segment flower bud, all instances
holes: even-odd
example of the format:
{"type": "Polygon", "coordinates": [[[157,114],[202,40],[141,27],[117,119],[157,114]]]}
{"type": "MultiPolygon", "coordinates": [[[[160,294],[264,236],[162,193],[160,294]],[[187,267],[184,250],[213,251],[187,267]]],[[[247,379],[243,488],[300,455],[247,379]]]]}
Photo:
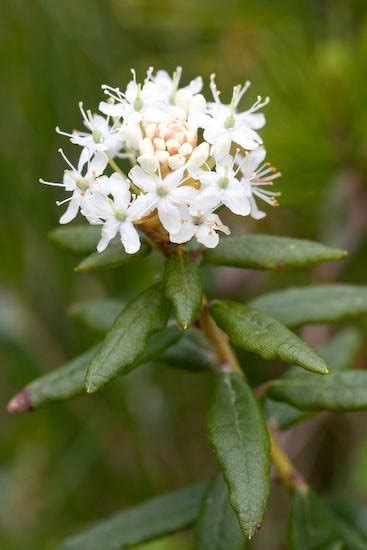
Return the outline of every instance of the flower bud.
{"type": "Polygon", "coordinates": [[[157,137],[153,139],[153,146],[155,150],[165,150],[166,148],[166,143],[164,139],[157,137]]]}
{"type": "Polygon", "coordinates": [[[198,146],[194,149],[187,163],[187,168],[190,175],[194,175],[198,170],[206,161],[209,155],[209,145],[207,142],[203,142],[198,146]]]}
{"type": "Polygon", "coordinates": [[[170,139],[166,141],[167,151],[172,155],[173,155],[177,154],[179,147],[180,149],[181,143],[175,139],[170,139]]]}
{"type": "Polygon", "coordinates": [[[175,154],[175,155],[170,156],[168,160],[168,165],[171,170],[176,170],[180,168],[184,165],[186,161],[185,157],[179,154],[175,154]]]}
{"type": "Polygon", "coordinates": [[[181,155],[187,157],[193,152],[193,148],[191,144],[188,142],[186,142],[179,148],[178,153],[181,155]]]}
{"type": "Polygon", "coordinates": [[[147,138],[144,138],[140,143],[139,149],[140,149],[141,154],[150,153],[154,153],[154,148],[151,139],[147,138]]]}
{"type": "Polygon", "coordinates": [[[154,153],[144,153],[137,158],[137,160],[145,172],[151,174],[156,172],[159,166],[159,162],[157,158],[154,153]]]}
{"type": "Polygon", "coordinates": [[[155,136],[157,125],[156,123],[149,123],[145,129],[145,134],[147,138],[153,139],[155,136]]]}
{"type": "Polygon", "coordinates": [[[170,155],[168,151],[158,150],[155,153],[156,158],[157,158],[160,163],[166,165],[168,160],[170,157],[170,155]]]}

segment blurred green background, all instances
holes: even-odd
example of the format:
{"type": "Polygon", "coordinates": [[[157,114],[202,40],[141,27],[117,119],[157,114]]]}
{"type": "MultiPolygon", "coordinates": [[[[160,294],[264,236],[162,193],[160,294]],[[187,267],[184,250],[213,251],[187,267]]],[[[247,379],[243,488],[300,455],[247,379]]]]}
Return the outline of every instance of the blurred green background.
{"type": "MultiPolygon", "coordinates": [[[[27,382],[86,349],[95,339],[68,318],[67,309],[75,301],[110,295],[128,297],[150,283],[161,268],[153,258],[128,268],[97,276],[74,273],[75,260],[52,248],[46,233],[58,224],[57,191],[38,185],[39,176],[58,182],[64,168],[56,149],[62,145],[72,159],[77,152],[53,131],[57,123],[64,129],[81,128],[78,100],[95,109],[101,97],[100,84],[122,85],[130,79],[129,67],[134,66],[141,76],[148,66],[172,70],[178,65],[184,66],[184,79],[216,72],[218,85],[228,95],[233,84],[251,79],[250,100],[258,94],[272,98],[266,110],[268,123],[263,133],[270,160],[281,170],[281,207],[257,224],[232,222],[238,232],[247,230],[318,239],[350,249],[350,259],[338,266],[327,265],[307,273],[268,275],[229,269],[205,274],[208,293],[245,297],[288,284],[339,280],[358,283],[366,282],[367,254],[367,9],[366,0],[289,0],[246,2],[236,0],[1,0],[0,39],[1,84],[0,89],[0,169],[2,194],[0,204],[0,357],[2,373],[0,391],[0,549],[52,549],[63,537],[120,508],[211,474],[216,467],[205,437],[205,409],[210,382],[207,376],[153,367],[139,369],[92,397],[85,397],[29,415],[10,417],[5,411],[6,402],[27,382]]],[[[321,491],[349,491],[367,501],[367,447],[366,414],[338,416],[330,415],[286,434],[284,442],[313,485],[321,491]]],[[[288,499],[283,489],[275,486],[265,525],[253,547],[268,549],[283,548],[288,499]]],[[[193,547],[189,532],[146,546],[153,550],[184,550],[193,547]]],[[[321,342],[330,329],[308,329],[303,336],[313,343],[321,342]]],[[[253,362],[254,380],[268,376],[271,366],[253,362]]]]}

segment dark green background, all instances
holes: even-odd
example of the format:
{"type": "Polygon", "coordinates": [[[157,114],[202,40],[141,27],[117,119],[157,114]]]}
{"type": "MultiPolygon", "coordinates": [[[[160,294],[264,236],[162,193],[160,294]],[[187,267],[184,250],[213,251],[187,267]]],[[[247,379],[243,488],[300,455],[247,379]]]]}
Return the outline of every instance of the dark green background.
{"type": "MultiPolygon", "coordinates": [[[[229,95],[233,84],[251,79],[250,100],[258,94],[272,97],[266,111],[268,123],[263,133],[271,161],[284,173],[278,187],[282,192],[281,208],[270,211],[268,218],[255,224],[238,218],[230,221],[236,232],[250,230],[318,239],[350,249],[354,254],[340,269],[330,266],[307,273],[267,275],[230,269],[206,273],[207,292],[244,298],[266,289],[310,281],[341,280],[362,283],[366,281],[367,145],[367,11],[366,1],[259,0],[255,2],[207,0],[1,0],[0,5],[0,152],[0,359],[1,369],[0,402],[0,549],[52,549],[62,537],[113,511],[157,493],[184,485],[214,471],[214,462],[204,435],[205,409],[210,381],[207,376],[145,367],[112,384],[103,392],[24,417],[9,417],[5,411],[6,401],[27,382],[85,349],[94,339],[67,317],[67,307],[75,301],[109,294],[127,297],[147,285],[160,270],[159,262],[152,260],[100,276],[73,273],[75,261],[50,246],[46,233],[57,224],[56,190],[38,185],[38,177],[58,181],[64,168],[56,149],[62,145],[73,159],[76,151],[53,131],[57,124],[67,130],[81,126],[78,100],[94,109],[101,98],[101,83],[124,86],[133,65],[141,76],[149,65],[170,70],[182,64],[185,79],[217,72],[218,87],[229,95]]],[[[321,490],[350,491],[367,499],[365,415],[334,416],[295,431],[290,449],[312,483],[321,490]]],[[[263,532],[258,536],[256,548],[281,548],[288,502],[284,491],[276,487],[263,532]]],[[[189,549],[192,543],[189,534],[154,543],[150,548],[164,550],[189,549]]],[[[255,382],[271,372],[269,365],[248,358],[255,382]]],[[[322,340],[325,331],[315,330],[304,335],[313,343],[322,340]]]]}

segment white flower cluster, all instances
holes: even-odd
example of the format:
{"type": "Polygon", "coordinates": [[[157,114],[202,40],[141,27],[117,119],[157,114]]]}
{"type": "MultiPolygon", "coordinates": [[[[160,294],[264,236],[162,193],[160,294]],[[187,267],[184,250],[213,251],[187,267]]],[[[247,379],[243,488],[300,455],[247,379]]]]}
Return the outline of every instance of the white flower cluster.
{"type": "Polygon", "coordinates": [[[68,166],[61,184],[39,180],[45,184],[63,187],[71,195],[57,205],[69,203],[66,211],[60,219],[60,223],[68,223],[80,212],[92,224],[100,224],[102,228],[98,251],[103,251],[111,240],[118,234],[127,253],[136,253],[140,247],[140,239],[136,226],[144,228],[144,221],[156,216],[173,243],[185,243],[195,237],[198,242],[209,248],[215,247],[219,241],[218,231],[229,234],[229,229],[221,221],[216,211],[224,205],[235,214],[260,219],[266,214],[257,208],[256,197],[271,205],[276,205],[276,193],[267,189],[280,174],[270,165],[264,161],[266,153],[257,130],[264,126],[266,117],[258,111],[269,102],[260,98],[247,110],[239,112],[239,103],[250,84],[234,86],[232,98],[229,104],[222,103],[215,82],[215,76],[211,75],[210,86],[214,102],[207,102],[201,92],[203,84],[201,76],[196,78],[187,86],[179,88],[182,69],[178,67],[172,77],[165,71],[148,70],[143,83],[138,83],[135,72],[125,91],[105,85],[101,87],[108,98],[100,103],[99,110],[103,115],[85,111],[81,102],[80,109],[87,131],[58,132],[69,137],[71,142],[83,148],[76,167],[60,151],[68,166]],[[127,178],[115,161],[123,158],[128,159],[133,164],[127,178]],[[112,170],[111,176],[104,174],[108,164],[112,170]]]}

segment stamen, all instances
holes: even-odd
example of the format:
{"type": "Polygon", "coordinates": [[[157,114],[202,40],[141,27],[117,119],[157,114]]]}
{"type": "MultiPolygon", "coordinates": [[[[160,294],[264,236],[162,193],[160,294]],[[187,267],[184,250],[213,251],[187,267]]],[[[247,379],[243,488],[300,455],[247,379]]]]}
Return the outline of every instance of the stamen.
{"type": "Polygon", "coordinates": [[[57,126],[55,129],[55,130],[58,134],[63,135],[70,138],[75,137],[75,133],[70,133],[63,131],[57,126]]]}
{"type": "Polygon", "coordinates": [[[73,196],[68,197],[70,198],[65,199],[62,201],[56,201],[56,205],[59,206],[60,206],[72,200],[73,198],[73,196]]]}
{"type": "Polygon", "coordinates": [[[45,184],[51,186],[60,187],[64,187],[64,184],[60,183],[58,183],[46,181],[41,178],[39,178],[39,182],[42,184],[45,184]]]}
{"type": "Polygon", "coordinates": [[[221,105],[220,97],[220,93],[217,89],[215,81],[215,77],[216,77],[215,73],[212,73],[210,76],[210,87],[214,100],[217,105],[221,105]]]}
{"type": "Polygon", "coordinates": [[[66,156],[61,148],[59,148],[58,151],[61,155],[67,164],[70,166],[73,171],[78,172],[78,171],[69,160],[66,156]]]}
{"type": "Polygon", "coordinates": [[[145,77],[144,83],[146,83],[150,81],[152,76],[152,74],[154,70],[154,68],[153,67],[149,67],[146,74],[146,79],[145,77]]]}

